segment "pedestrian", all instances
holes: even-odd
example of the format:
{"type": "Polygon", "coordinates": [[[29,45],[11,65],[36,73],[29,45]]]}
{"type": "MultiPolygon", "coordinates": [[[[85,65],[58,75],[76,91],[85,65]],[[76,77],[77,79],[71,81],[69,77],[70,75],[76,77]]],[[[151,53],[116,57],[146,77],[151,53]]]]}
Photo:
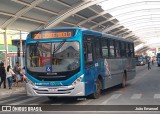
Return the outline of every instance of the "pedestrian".
{"type": "Polygon", "coordinates": [[[21,72],[21,76],[22,82],[24,82],[26,78],[25,75],[25,67],[26,66],[22,67],[20,74],[21,72]]]}
{"type": "Polygon", "coordinates": [[[154,65],[154,60],[152,58],[152,65],[154,65]]]}
{"type": "Polygon", "coordinates": [[[6,73],[4,63],[1,63],[0,66],[0,75],[1,79],[0,86],[1,89],[1,87],[2,82],[5,89],[6,87],[6,73]]]}
{"type": "Polygon", "coordinates": [[[16,88],[18,86],[18,82],[21,81],[20,70],[21,70],[19,64],[19,62],[16,62],[16,65],[15,65],[13,70],[16,75],[16,86],[15,84],[16,88]]]}
{"type": "Polygon", "coordinates": [[[9,64],[7,67],[7,75],[8,85],[9,89],[12,89],[12,84],[13,80],[12,76],[16,75],[15,74],[11,68],[11,66],[9,64]]]}
{"type": "Polygon", "coordinates": [[[148,59],[148,70],[151,69],[150,63],[150,59],[148,59]]]}

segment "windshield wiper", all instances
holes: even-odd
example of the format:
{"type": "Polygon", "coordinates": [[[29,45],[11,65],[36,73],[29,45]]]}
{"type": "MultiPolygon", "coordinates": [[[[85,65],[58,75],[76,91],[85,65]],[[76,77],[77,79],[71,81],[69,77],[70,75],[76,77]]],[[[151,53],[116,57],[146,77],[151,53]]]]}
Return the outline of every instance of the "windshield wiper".
{"type": "Polygon", "coordinates": [[[33,54],[37,56],[38,54],[37,55],[38,50],[37,52],[39,42],[38,41],[34,44],[33,45],[33,50],[31,50],[30,57],[33,57],[33,54]]]}
{"type": "Polygon", "coordinates": [[[38,48],[39,42],[37,41],[34,46],[34,49],[33,50],[35,54],[35,56],[38,56],[38,48]]]}
{"type": "Polygon", "coordinates": [[[61,49],[64,44],[65,44],[66,40],[62,41],[55,49],[55,45],[54,43],[53,53],[52,51],[53,59],[53,65],[55,62],[54,61],[56,60],[55,53],[60,49],[61,49]]]}
{"type": "Polygon", "coordinates": [[[55,53],[63,46],[66,41],[65,39],[63,42],[61,42],[55,49],[55,45],[54,43],[54,48],[53,53],[55,53]]]}

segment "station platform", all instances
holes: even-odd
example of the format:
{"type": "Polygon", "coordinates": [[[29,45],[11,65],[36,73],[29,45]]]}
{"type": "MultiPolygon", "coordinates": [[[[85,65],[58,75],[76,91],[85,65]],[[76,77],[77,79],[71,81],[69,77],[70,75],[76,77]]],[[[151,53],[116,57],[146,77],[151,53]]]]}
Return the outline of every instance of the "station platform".
{"type": "Polygon", "coordinates": [[[1,86],[0,91],[0,98],[1,98],[15,94],[21,94],[22,92],[25,93],[25,83],[23,83],[19,82],[18,85],[18,87],[15,87],[13,83],[12,89],[9,89],[7,83],[6,86],[8,87],[4,88],[3,89],[3,85],[1,86]]]}

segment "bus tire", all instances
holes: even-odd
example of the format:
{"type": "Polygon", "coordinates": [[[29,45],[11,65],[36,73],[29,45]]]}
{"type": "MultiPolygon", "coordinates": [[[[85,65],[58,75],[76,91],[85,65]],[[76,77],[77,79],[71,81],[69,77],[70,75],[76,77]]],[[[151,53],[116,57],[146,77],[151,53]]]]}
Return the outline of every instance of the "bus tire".
{"type": "Polygon", "coordinates": [[[100,80],[101,79],[97,79],[96,84],[96,89],[95,93],[91,94],[91,98],[96,99],[100,97],[102,88],[102,84],[100,80]]]}
{"type": "Polygon", "coordinates": [[[123,76],[122,81],[121,87],[124,88],[126,87],[127,79],[127,74],[124,72],[123,76]]]}

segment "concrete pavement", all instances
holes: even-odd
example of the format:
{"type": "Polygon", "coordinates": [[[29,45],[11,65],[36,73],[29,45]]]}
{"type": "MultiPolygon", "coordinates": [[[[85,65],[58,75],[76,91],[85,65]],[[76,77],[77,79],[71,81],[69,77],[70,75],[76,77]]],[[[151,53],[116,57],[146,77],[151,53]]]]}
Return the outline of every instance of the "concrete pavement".
{"type": "MultiPolygon", "coordinates": [[[[23,86],[21,87],[13,87],[13,89],[12,90],[6,89],[0,89],[0,95],[6,97],[6,95],[10,95],[11,100],[12,99],[12,95],[17,94],[21,94],[22,98],[21,100],[21,97],[17,98],[18,97],[14,98],[16,102],[13,102],[12,100],[6,103],[17,104],[40,104],[61,105],[65,104],[80,105],[160,105],[160,79],[160,67],[155,66],[157,65],[152,66],[152,69],[150,70],[147,69],[147,65],[144,66],[139,66],[135,69],[137,69],[137,73],[135,79],[134,79],[126,84],[128,85],[124,88],[122,88],[118,86],[110,88],[111,89],[104,90],[100,98],[98,99],[90,99],[86,97],[79,98],[67,97],[60,97],[54,98],[56,99],[52,101],[50,100],[46,97],[31,97],[27,96],[25,92],[25,88],[23,86]]],[[[4,103],[6,102],[1,101],[4,103]]]]}
{"type": "Polygon", "coordinates": [[[4,90],[3,85],[2,86],[0,89],[0,99],[4,97],[13,95],[19,93],[19,95],[22,91],[24,94],[25,90],[25,83],[23,83],[19,82],[18,85],[18,87],[15,87],[13,83],[12,89],[9,89],[7,84],[5,85],[7,86],[4,90]]]}

